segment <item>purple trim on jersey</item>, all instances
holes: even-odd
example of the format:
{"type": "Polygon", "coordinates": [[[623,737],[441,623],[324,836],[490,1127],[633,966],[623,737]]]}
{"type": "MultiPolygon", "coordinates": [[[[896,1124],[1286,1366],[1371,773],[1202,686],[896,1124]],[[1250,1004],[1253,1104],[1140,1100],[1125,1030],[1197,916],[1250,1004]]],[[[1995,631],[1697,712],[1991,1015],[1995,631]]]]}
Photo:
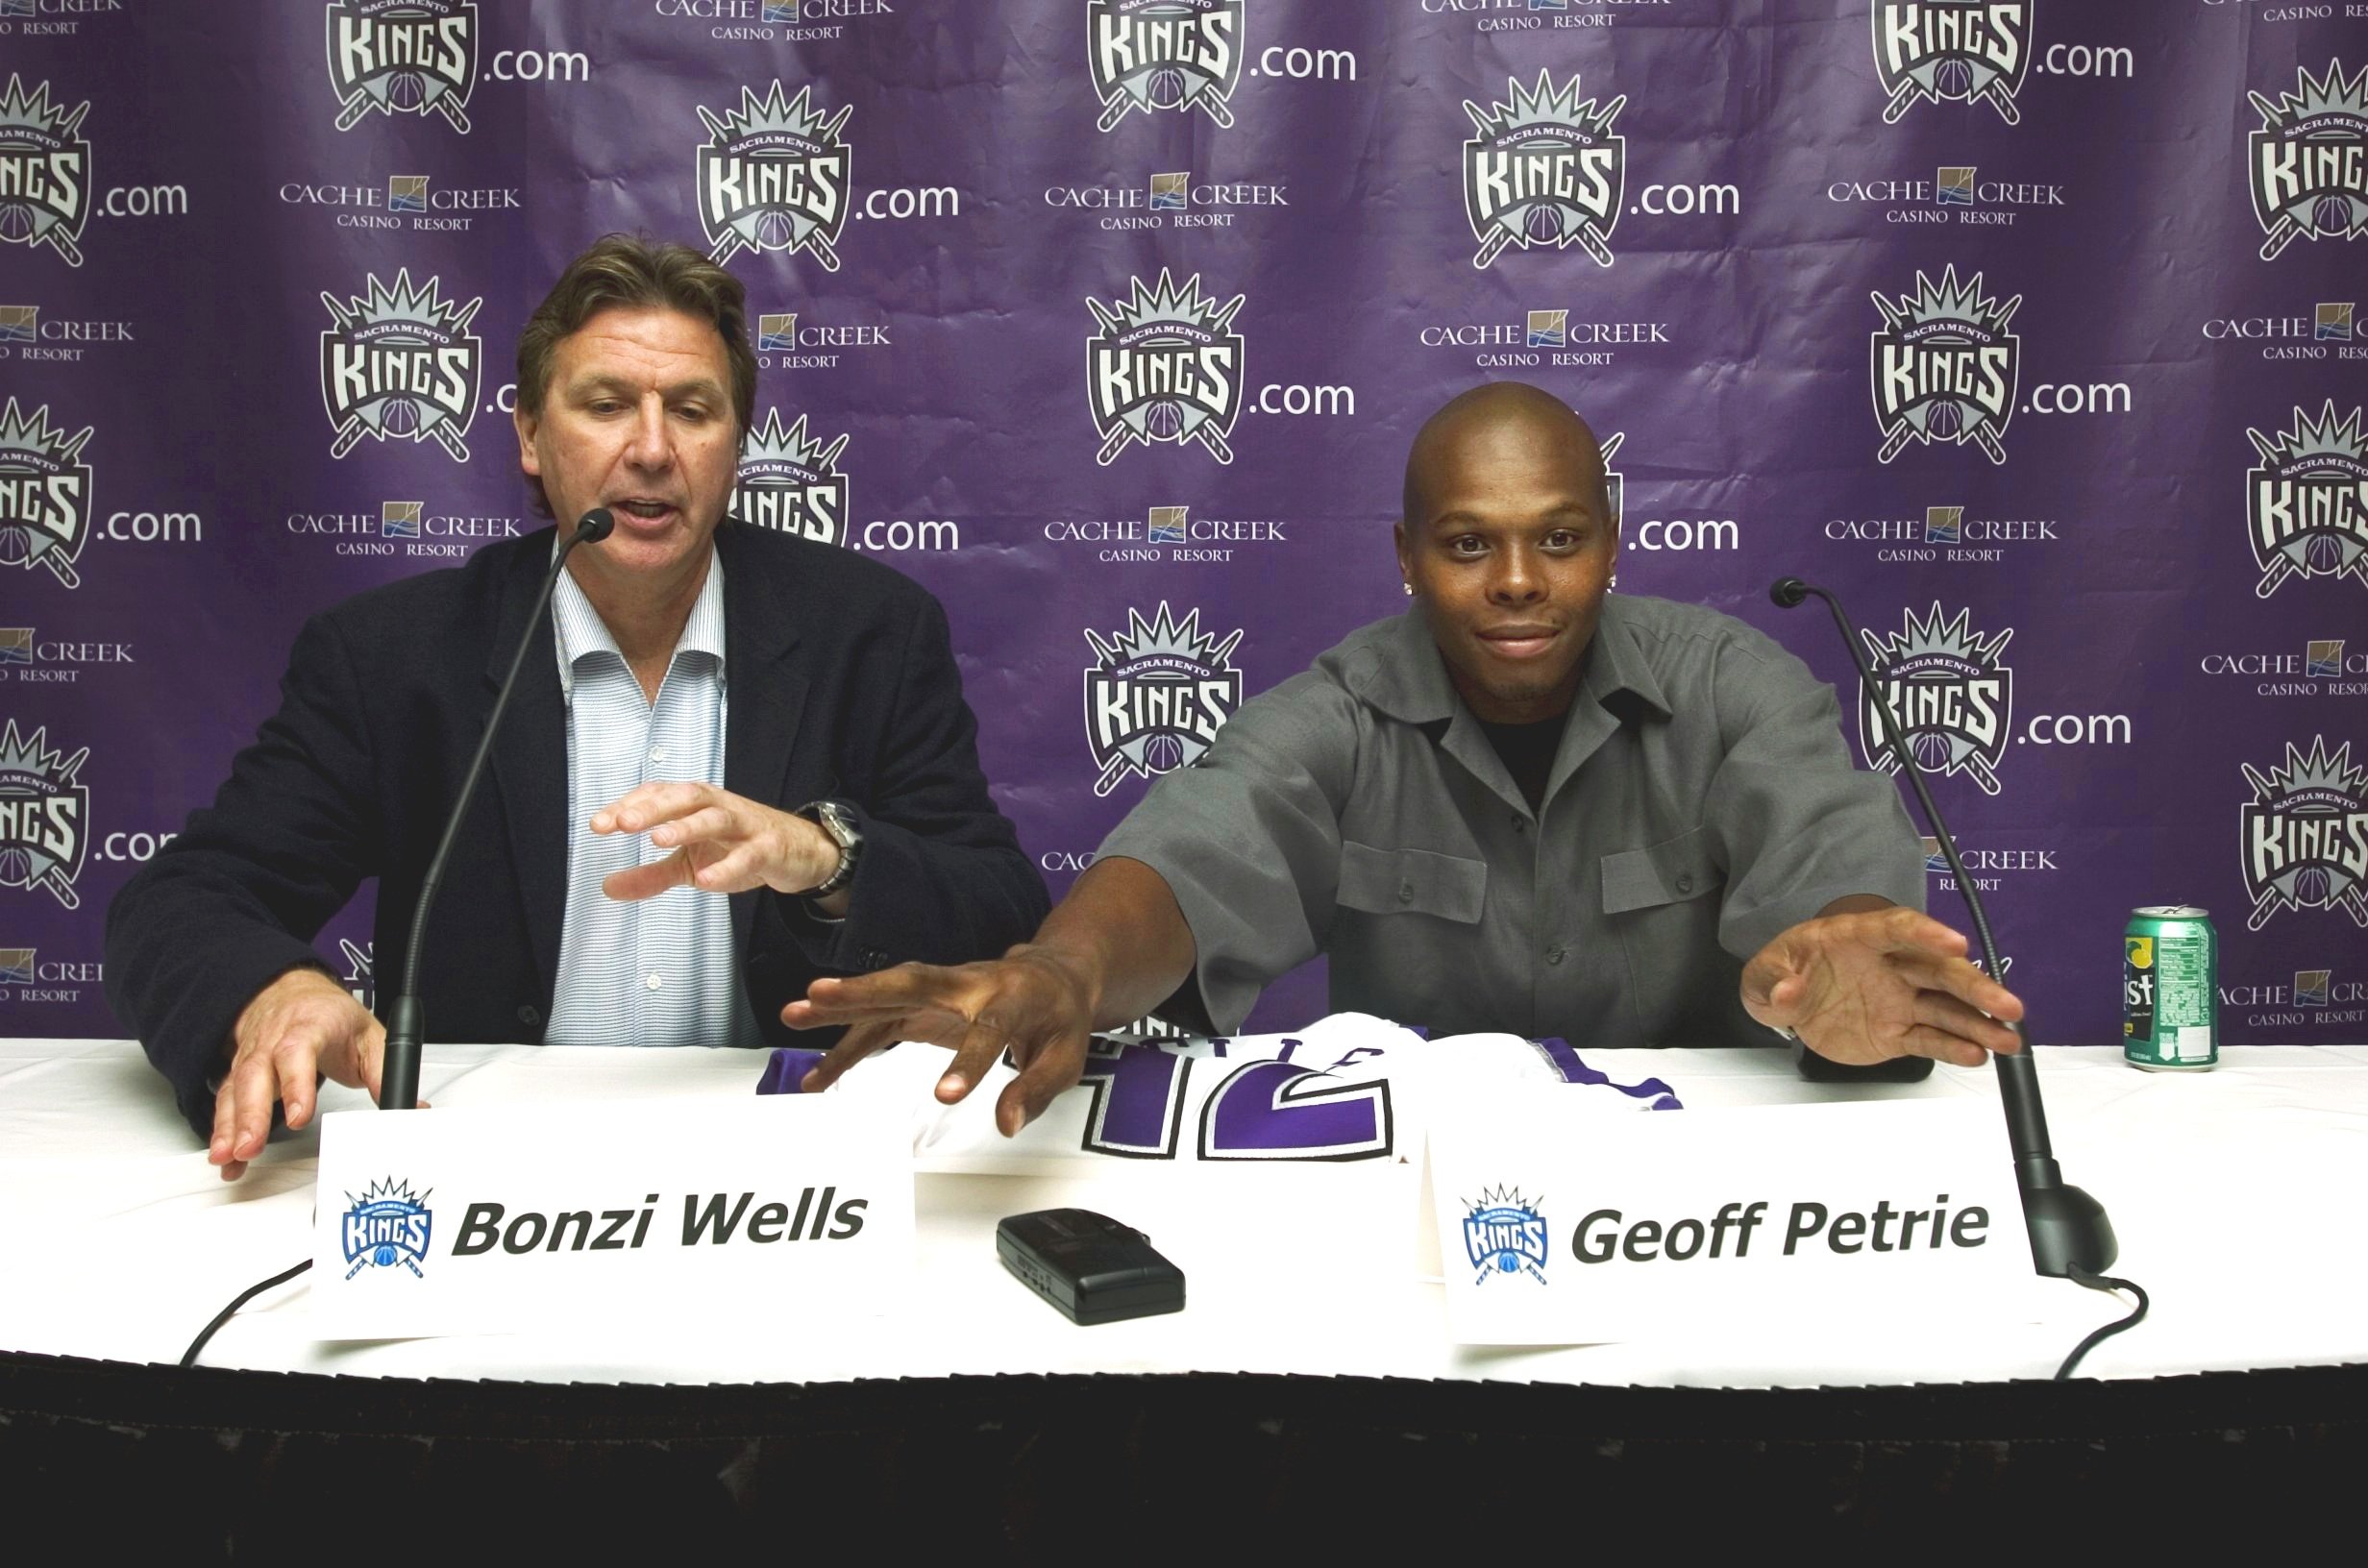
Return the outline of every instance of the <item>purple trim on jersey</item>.
{"type": "Polygon", "coordinates": [[[773,1049],[756,1089],[757,1094],[801,1093],[803,1077],[821,1063],[826,1053],[814,1050],[781,1047],[773,1049]]]}
{"type": "Polygon", "coordinates": [[[1586,1065],[1574,1048],[1558,1036],[1532,1041],[1566,1083],[1608,1087],[1635,1098],[1652,1098],[1654,1102],[1647,1108],[1655,1111],[1683,1109],[1682,1103],[1668,1086],[1659,1078],[1648,1078],[1634,1086],[1616,1084],[1606,1074],[1586,1065]]]}

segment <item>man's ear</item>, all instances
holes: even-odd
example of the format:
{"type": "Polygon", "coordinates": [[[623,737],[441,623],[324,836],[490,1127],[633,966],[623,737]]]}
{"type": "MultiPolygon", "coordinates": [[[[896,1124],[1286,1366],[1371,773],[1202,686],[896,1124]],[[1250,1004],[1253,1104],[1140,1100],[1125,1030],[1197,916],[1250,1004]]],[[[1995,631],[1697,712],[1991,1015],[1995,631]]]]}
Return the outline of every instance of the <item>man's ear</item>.
{"type": "Polygon", "coordinates": [[[520,444],[520,461],[523,472],[531,478],[541,478],[539,457],[533,441],[539,426],[539,417],[522,404],[512,410],[513,423],[520,444]]]}

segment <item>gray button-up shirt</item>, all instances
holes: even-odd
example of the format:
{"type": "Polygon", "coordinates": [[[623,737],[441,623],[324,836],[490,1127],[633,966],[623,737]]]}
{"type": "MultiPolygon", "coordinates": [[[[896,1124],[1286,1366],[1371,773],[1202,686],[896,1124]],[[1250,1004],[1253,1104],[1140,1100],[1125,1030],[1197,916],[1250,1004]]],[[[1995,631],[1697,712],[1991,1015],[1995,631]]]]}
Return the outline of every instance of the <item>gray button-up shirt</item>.
{"type": "Polygon", "coordinates": [[[1780,932],[1845,894],[1871,894],[1922,909],[1923,855],[1890,780],[1853,769],[1833,690],[1764,635],[1720,613],[1651,598],[1608,596],[1541,808],[1534,813],[1458,695],[1418,610],[1361,628],[1298,675],[1242,706],[1196,766],[1166,775],[1098,851],[1149,864],[1172,887],[1196,942],[1196,974],[1161,1012],[1184,1024],[1235,1031],[1264,985],[1320,952],[1329,952],[1332,1004],[1445,1032],[1503,1031],[1603,1045],[1769,1043],[1738,1001],[1741,963],[1780,932]]]}

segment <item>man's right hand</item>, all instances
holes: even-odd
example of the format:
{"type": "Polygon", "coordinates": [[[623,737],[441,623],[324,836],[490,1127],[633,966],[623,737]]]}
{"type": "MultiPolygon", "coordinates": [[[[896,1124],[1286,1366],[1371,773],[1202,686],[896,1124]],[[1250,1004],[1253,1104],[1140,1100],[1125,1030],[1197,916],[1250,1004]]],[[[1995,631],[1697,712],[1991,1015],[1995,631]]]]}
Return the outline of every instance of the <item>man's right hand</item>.
{"type": "Polygon", "coordinates": [[[936,1084],[936,1099],[950,1105],[964,1099],[1006,1049],[1019,1070],[995,1107],[998,1129],[1013,1137],[1080,1078],[1094,1027],[1112,1027],[1150,1013],[1191,975],[1196,956],[1192,933],[1168,883],[1148,864],[1113,855],[1097,860],[1048,917],[1034,942],[1011,948],[1000,961],[948,968],[910,963],[871,974],[816,980],[780,1017],[793,1029],[845,1024],[847,1034],[805,1078],[806,1091],[825,1090],[863,1057],[899,1041],[925,1041],[954,1049],[954,1059],[936,1084]]]}
{"type": "Polygon", "coordinates": [[[237,1179],[265,1146],[276,1102],[284,1104],[288,1128],[302,1128],[315,1113],[318,1076],[365,1089],[377,1100],[384,1043],[384,1028],[338,982],[317,969],[297,968],[281,975],[251,1000],[234,1025],[230,1068],[217,1094],[213,1129],[208,1156],[226,1181],[237,1179]]]}
{"type": "Polygon", "coordinates": [[[946,968],[910,963],[873,974],[815,981],[804,999],[788,1004],[781,1017],[792,1029],[846,1024],[847,1034],[808,1075],[802,1088],[810,1093],[826,1088],[863,1058],[890,1043],[912,1040],[952,1048],[955,1055],[935,1088],[938,1101],[951,1105],[966,1097],[1007,1048],[1020,1073],[1002,1092],[996,1107],[997,1125],[1005,1137],[1014,1136],[1081,1076],[1098,1001],[1084,963],[1074,956],[1033,944],[1015,947],[1000,961],[946,968]]]}

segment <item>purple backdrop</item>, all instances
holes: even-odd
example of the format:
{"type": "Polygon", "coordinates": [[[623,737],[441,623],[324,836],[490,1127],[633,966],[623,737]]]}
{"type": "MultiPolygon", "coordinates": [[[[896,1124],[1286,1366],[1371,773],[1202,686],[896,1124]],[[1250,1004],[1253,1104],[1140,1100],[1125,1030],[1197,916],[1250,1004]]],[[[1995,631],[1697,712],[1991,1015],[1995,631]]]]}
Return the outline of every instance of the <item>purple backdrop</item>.
{"type": "MultiPolygon", "coordinates": [[[[0,1035],[115,1035],[99,982],[106,901],[216,784],[263,714],[302,616],[530,527],[506,416],[516,329],[559,264],[600,232],[637,228],[721,254],[748,282],[765,362],[743,507],[890,560],[947,601],[996,793],[1058,894],[1154,772],[1189,760],[1231,707],[1400,600],[1387,539],[1404,442],[1430,407],[1478,379],[1511,375],[1556,390],[1611,437],[1624,510],[1621,588],[1713,603],[1777,632],[1829,680],[1849,673],[1828,626],[1768,607],[1764,584],[1786,571],[1833,584],[1870,630],[2047,1040],[2116,1040],[2116,934],[2133,904],[2203,902],[2221,929],[2224,1033],[2237,1042],[2359,1039],[2368,1011],[2368,445],[2354,309],[2368,222],[2368,5],[2158,1],[1634,0],[0,0],[0,1035]]],[[[367,988],[368,891],[322,935],[323,952],[367,988]]],[[[1269,993],[1265,1027],[1321,1011],[1313,971],[1269,993]]]]}

